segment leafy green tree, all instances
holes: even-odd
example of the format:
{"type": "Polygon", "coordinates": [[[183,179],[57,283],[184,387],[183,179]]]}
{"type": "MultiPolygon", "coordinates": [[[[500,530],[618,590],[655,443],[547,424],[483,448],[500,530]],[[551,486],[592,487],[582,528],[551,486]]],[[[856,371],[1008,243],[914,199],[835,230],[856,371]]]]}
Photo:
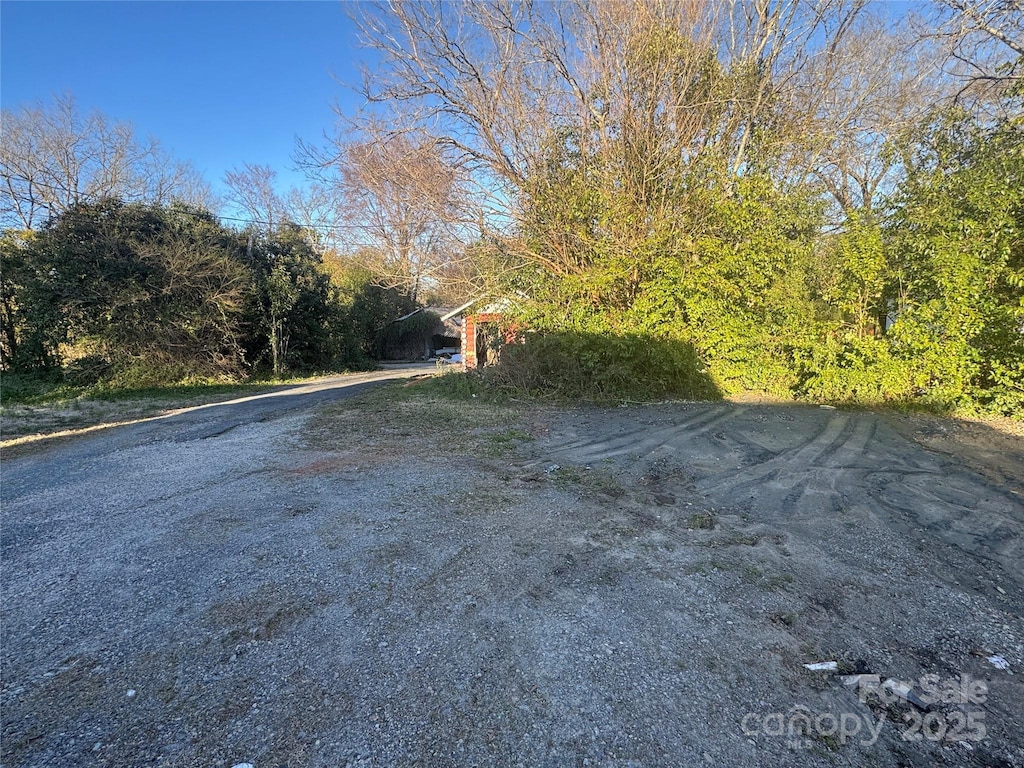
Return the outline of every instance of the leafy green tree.
{"type": "Polygon", "coordinates": [[[888,256],[880,223],[868,212],[854,212],[846,221],[843,231],[834,237],[820,238],[819,251],[825,253],[826,268],[820,276],[823,280],[822,291],[824,300],[837,309],[842,332],[852,334],[859,338],[880,335],[885,330],[886,302],[886,288],[890,273],[888,256]]]}
{"type": "Polygon", "coordinates": [[[275,377],[288,370],[300,371],[324,370],[336,364],[345,364],[345,314],[340,292],[333,284],[313,243],[300,226],[285,224],[262,237],[253,233],[249,250],[249,264],[253,274],[253,290],[249,297],[246,347],[251,361],[257,366],[268,360],[275,377]]]}
{"type": "Polygon", "coordinates": [[[384,355],[385,332],[389,324],[394,320],[414,310],[417,305],[410,295],[397,288],[385,287],[378,284],[374,281],[368,281],[358,288],[348,310],[348,320],[352,344],[352,353],[359,359],[380,360],[384,355]]]}
{"type": "Polygon", "coordinates": [[[93,204],[78,204],[47,223],[28,244],[25,253],[32,281],[16,300],[22,308],[26,338],[42,339],[45,356],[88,359],[97,370],[141,380],[237,372],[242,362],[237,338],[240,312],[249,281],[237,239],[205,211],[180,204],[164,207],[107,200],[93,204]]]}
{"type": "Polygon", "coordinates": [[[893,211],[888,230],[896,280],[896,319],[891,331],[894,351],[916,363],[920,388],[928,399],[949,406],[978,405],[1007,414],[1024,410],[1024,119],[1018,116],[989,127],[963,113],[941,116],[922,139],[909,163],[909,176],[892,201],[893,211]]]}
{"type": "Polygon", "coordinates": [[[50,276],[40,270],[34,259],[31,245],[34,234],[31,230],[5,230],[0,235],[0,365],[5,370],[24,370],[54,368],[56,363],[56,334],[60,324],[52,294],[46,287],[50,276]]]}

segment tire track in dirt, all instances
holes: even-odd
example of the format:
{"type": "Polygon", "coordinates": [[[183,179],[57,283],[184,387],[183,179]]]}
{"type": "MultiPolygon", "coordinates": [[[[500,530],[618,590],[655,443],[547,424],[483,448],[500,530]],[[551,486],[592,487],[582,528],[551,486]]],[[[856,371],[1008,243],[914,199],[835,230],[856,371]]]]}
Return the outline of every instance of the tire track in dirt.
{"type": "Polygon", "coordinates": [[[696,428],[689,427],[674,430],[668,439],[659,444],[642,457],[641,461],[651,461],[666,455],[675,454],[680,447],[678,438],[683,437],[688,441],[707,432],[725,422],[741,415],[747,409],[740,408],[727,411],[699,424],[696,428]]]}
{"type": "Polygon", "coordinates": [[[730,409],[724,413],[714,406],[689,418],[660,429],[640,428],[618,433],[612,436],[595,441],[592,435],[550,446],[547,453],[564,456],[575,462],[584,464],[627,455],[644,455],[667,445],[674,444],[681,437],[685,439],[702,433],[712,426],[740,413],[743,409],[730,409]]]}
{"type": "MultiPolygon", "coordinates": [[[[649,414],[631,412],[628,425],[614,410],[595,422],[574,426],[572,438],[562,441],[554,431],[541,460],[586,465],[600,460],[630,483],[638,482],[656,462],[671,459],[684,469],[686,479],[662,490],[682,496],[695,490],[715,507],[742,511],[757,524],[779,527],[789,524],[832,524],[839,513],[877,522],[911,537],[926,531],[944,546],[950,545],[1000,567],[1024,584],[1024,507],[1008,490],[997,486],[945,455],[934,454],[900,436],[876,414],[791,407],[740,407],[713,404],[696,413],[685,413],[668,426],[636,428],[637,420],[649,414]]],[[[667,408],[651,409],[664,421],[667,408]]]]}
{"type": "MultiPolygon", "coordinates": [[[[714,477],[709,481],[698,483],[698,488],[706,494],[714,496],[726,495],[732,499],[742,496],[743,492],[752,487],[760,487],[766,483],[777,483],[776,488],[790,488],[801,480],[800,476],[811,468],[818,457],[831,454],[841,446],[834,446],[844,433],[849,420],[845,415],[832,419],[810,442],[785,451],[772,458],[749,467],[737,473],[726,472],[724,477],[714,477]],[[788,483],[781,479],[790,478],[788,483]]],[[[848,440],[841,445],[846,446],[848,440]]]]}
{"type": "Polygon", "coordinates": [[[869,443],[876,435],[878,424],[877,419],[860,418],[855,423],[853,434],[825,463],[828,467],[847,468],[855,466],[856,462],[862,459],[869,443]]]}
{"type": "Polygon", "coordinates": [[[880,487],[868,493],[879,507],[887,511],[890,524],[910,534],[926,531],[959,548],[1003,568],[1024,583],[1024,524],[1019,506],[1011,496],[997,494],[953,470],[918,473],[910,475],[893,471],[869,473],[880,487]]]}

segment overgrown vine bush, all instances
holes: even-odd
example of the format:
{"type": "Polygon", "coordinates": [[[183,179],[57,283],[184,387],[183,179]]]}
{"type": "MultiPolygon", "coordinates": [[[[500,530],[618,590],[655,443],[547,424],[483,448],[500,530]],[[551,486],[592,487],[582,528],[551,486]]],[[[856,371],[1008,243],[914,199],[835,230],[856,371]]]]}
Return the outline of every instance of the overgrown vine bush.
{"type": "Polygon", "coordinates": [[[652,217],[573,178],[564,161],[546,192],[556,198],[536,207],[534,248],[550,247],[546,227],[572,228],[573,261],[558,270],[519,270],[502,288],[518,298],[518,322],[538,332],[521,349],[507,348],[498,378],[503,385],[572,397],[638,399],[705,396],[751,389],[818,402],[877,404],[921,404],[938,410],[1016,415],[1024,413],[1024,144],[1021,119],[980,127],[964,114],[937,117],[905,150],[907,178],[880,208],[851,214],[841,229],[825,235],[823,212],[811,188],[783,189],[767,175],[749,174],[733,182],[726,196],[714,189],[687,193],[652,217]]]}

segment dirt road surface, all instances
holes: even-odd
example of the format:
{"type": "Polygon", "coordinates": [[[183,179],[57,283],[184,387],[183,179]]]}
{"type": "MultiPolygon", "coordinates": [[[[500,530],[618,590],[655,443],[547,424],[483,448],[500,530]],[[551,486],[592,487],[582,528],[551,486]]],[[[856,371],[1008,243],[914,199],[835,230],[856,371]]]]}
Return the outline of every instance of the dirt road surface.
{"type": "Polygon", "coordinates": [[[1024,766],[1024,446],[1018,437],[962,432],[957,423],[793,406],[686,404],[574,410],[431,399],[401,388],[326,404],[313,392],[251,418],[219,408],[79,438],[4,460],[2,496],[2,765],[7,766],[565,766],[1024,766]],[[838,670],[811,671],[803,665],[834,660],[838,670]]]}

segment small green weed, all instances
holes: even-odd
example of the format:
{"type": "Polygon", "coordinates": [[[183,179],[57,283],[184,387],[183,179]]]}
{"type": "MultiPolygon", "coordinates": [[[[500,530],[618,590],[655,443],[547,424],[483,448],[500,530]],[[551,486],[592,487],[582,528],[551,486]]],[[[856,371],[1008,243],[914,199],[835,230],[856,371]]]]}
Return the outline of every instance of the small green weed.
{"type": "Polygon", "coordinates": [[[711,530],[715,528],[716,524],[716,519],[712,513],[706,511],[692,514],[689,518],[686,526],[691,529],[702,530],[711,530]]]}

